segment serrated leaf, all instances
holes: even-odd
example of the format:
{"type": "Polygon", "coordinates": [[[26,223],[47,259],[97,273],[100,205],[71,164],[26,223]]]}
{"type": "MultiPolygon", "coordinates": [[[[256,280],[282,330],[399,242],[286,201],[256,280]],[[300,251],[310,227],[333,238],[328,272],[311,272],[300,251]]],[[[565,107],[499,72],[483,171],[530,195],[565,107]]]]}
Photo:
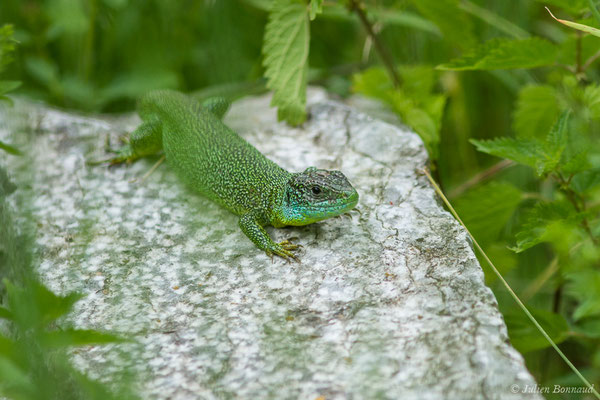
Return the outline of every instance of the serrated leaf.
{"type": "Polygon", "coordinates": [[[554,16],[547,6],[546,9],[553,19],[562,24],[574,29],[590,34],[594,36],[600,37],[600,30],[596,28],[586,25],[562,19],[559,19],[554,16]]]}
{"type": "Polygon", "coordinates": [[[476,42],[473,33],[473,25],[469,16],[460,9],[458,0],[412,0],[413,4],[423,16],[431,21],[438,26],[445,39],[454,45],[463,48],[471,47],[476,42]]]}
{"type": "Polygon", "coordinates": [[[600,86],[593,84],[589,84],[591,85],[586,86],[581,97],[582,102],[590,113],[590,117],[595,119],[600,118],[600,86]]]}
{"type": "Polygon", "coordinates": [[[310,7],[309,16],[311,21],[315,19],[317,14],[321,14],[323,11],[323,5],[322,7],[323,0],[311,0],[310,3],[310,7]]]}
{"type": "MultiPolygon", "coordinates": [[[[526,315],[518,308],[513,308],[503,314],[507,326],[508,332],[511,342],[515,348],[521,352],[527,352],[541,349],[551,346],[548,341],[539,331],[526,315]]],[[[552,339],[557,344],[568,338],[570,329],[566,320],[562,315],[548,311],[539,309],[529,308],[531,313],[552,339]]]]}
{"type": "Polygon", "coordinates": [[[476,146],[479,151],[495,156],[512,160],[518,163],[526,165],[535,168],[537,162],[542,156],[542,145],[540,141],[529,139],[518,139],[507,137],[502,137],[489,140],[480,140],[470,139],[470,142],[476,146]]]}
{"type": "Polygon", "coordinates": [[[527,138],[544,138],[550,130],[555,121],[559,111],[559,107],[556,90],[553,87],[545,85],[531,85],[523,88],[519,93],[516,109],[514,113],[514,120],[513,127],[518,137],[527,138]]]}
{"type": "Polygon", "coordinates": [[[571,182],[571,187],[578,193],[582,194],[586,192],[595,188],[600,185],[600,168],[590,170],[586,171],[576,174],[573,178],[571,182]]]}
{"type": "Polygon", "coordinates": [[[265,32],[263,46],[265,73],[268,88],[274,91],[271,105],[278,107],[278,118],[294,125],[302,123],[306,117],[306,93],[309,47],[310,34],[308,14],[305,5],[289,0],[287,1],[275,1],[271,10],[265,32]]]}
{"type": "Polygon", "coordinates": [[[463,56],[448,63],[437,66],[436,69],[447,70],[479,70],[512,69],[534,68],[554,64],[557,56],[557,49],[553,44],[546,40],[539,38],[530,38],[517,40],[513,40],[502,38],[497,38],[488,41],[463,55],[463,56]]]}
{"type": "Polygon", "coordinates": [[[538,175],[542,176],[555,170],[558,166],[567,143],[568,113],[564,113],[555,124],[544,142],[536,139],[519,139],[504,137],[488,140],[470,140],[477,148],[480,151],[496,156],[509,159],[534,168],[538,175]]]}
{"type": "Polygon", "coordinates": [[[587,150],[583,150],[565,159],[564,162],[561,162],[560,171],[566,174],[577,174],[589,170],[591,167],[591,163],[590,163],[587,150]]]}
{"type": "Polygon", "coordinates": [[[4,282],[7,294],[7,302],[8,308],[14,317],[15,322],[20,325],[23,329],[28,329],[32,327],[38,328],[51,322],[69,312],[76,301],[77,301],[83,296],[75,292],[65,296],[59,296],[53,293],[39,282],[31,282],[26,291],[22,288],[14,285],[5,279],[4,282]]]}
{"type": "Polygon", "coordinates": [[[509,183],[492,182],[481,186],[467,192],[455,200],[454,205],[459,214],[463,216],[463,221],[471,232],[479,242],[485,245],[490,244],[497,239],[501,231],[517,207],[521,200],[521,191],[509,183]]]}
{"type": "Polygon", "coordinates": [[[569,112],[564,112],[553,126],[548,135],[544,143],[540,158],[536,161],[536,172],[541,176],[556,169],[561,159],[567,143],[567,136],[569,117],[569,112]]]}
{"type": "Polygon", "coordinates": [[[548,203],[539,203],[532,209],[527,214],[525,218],[526,221],[516,235],[517,245],[513,250],[518,253],[530,248],[552,238],[548,235],[552,232],[552,225],[556,223],[567,222],[577,222],[580,216],[575,213],[571,206],[562,202],[550,202],[548,203]]]}
{"type": "Polygon", "coordinates": [[[3,71],[4,67],[14,60],[12,54],[16,47],[16,42],[13,38],[14,30],[13,26],[11,24],[7,24],[0,27],[0,72],[3,71]]]}

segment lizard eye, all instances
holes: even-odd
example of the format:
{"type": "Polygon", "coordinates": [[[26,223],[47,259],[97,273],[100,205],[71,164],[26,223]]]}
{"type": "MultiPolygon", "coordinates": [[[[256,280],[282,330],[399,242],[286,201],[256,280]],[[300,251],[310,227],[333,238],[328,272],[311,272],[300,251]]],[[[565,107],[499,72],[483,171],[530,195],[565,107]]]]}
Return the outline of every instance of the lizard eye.
{"type": "Polygon", "coordinates": [[[312,193],[316,195],[320,194],[322,190],[321,189],[321,188],[317,186],[313,186],[311,190],[312,190],[312,193]]]}

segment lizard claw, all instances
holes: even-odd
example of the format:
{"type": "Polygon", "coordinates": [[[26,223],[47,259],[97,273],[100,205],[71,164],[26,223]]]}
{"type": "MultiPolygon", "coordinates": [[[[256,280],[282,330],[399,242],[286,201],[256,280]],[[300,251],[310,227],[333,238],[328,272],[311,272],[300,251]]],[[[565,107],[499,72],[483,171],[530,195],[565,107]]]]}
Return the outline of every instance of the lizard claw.
{"type": "Polygon", "coordinates": [[[273,244],[273,248],[266,250],[267,255],[271,257],[272,261],[274,255],[281,257],[287,261],[293,260],[300,263],[299,258],[293,252],[297,250],[304,247],[298,244],[294,244],[288,240],[281,241],[283,242],[273,244]]]}

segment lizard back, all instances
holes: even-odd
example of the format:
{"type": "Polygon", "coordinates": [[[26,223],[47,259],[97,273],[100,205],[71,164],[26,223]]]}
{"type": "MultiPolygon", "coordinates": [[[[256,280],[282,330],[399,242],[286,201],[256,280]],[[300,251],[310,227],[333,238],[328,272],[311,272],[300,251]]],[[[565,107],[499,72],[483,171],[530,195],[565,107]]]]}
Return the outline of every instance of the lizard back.
{"type": "Polygon", "coordinates": [[[283,188],[292,175],[267,158],[214,115],[201,107],[200,103],[182,94],[172,91],[156,91],[148,94],[141,99],[139,107],[140,116],[146,121],[158,117],[162,123],[162,137],[164,153],[168,162],[185,182],[200,193],[239,215],[255,209],[269,210],[276,197],[282,194],[283,188]]]}

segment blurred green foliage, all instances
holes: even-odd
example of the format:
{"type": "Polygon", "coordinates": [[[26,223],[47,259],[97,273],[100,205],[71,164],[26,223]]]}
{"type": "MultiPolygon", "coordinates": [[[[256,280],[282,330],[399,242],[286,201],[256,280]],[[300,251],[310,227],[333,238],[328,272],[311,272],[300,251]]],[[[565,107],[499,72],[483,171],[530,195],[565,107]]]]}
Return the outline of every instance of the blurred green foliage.
{"type": "Polygon", "coordinates": [[[106,332],[76,329],[66,322],[65,317],[81,297],[76,293],[60,296],[53,293],[37,280],[34,270],[33,219],[27,218],[28,223],[16,222],[26,214],[23,209],[17,211],[8,201],[8,195],[16,196],[15,186],[9,179],[5,171],[0,167],[0,254],[0,275],[2,282],[0,289],[4,304],[0,309],[0,396],[22,400],[82,400],[95,399],[100,400],[135,399],[127,381],[116,382],[110,387],[90,379],[72,366],[68,358],[67,350],[77,347],[122,342],[123,339],[106,332]]]}
{"type": "MultiPolygon", "coordinates": [[[[169,2],[157,0],[3,0],[0,4],[0,26],[12,23],[18,46],[14,62],[6,66],[3,78],[24,82],[18,93],[56,105],[89,111],[118,112],[133,110],[136,97],[153,88],[172,88],[207,95],[221,90],[256,90],[265,83],[274,92],[280,118],[299,124],[305,117],[305,85],[318,84],[342,97],[357,93],[378,99],[423,137],[441,182],[468,226],[547,329],[571,359],[596,385],[600,386],[600,65],[600,38],[564,26],[552,19],[543,6],[549,6],[557,17],[593,27],[600,26],[595,0],[354,0],[322,1],[280,0],[273,9],[271,0],[190,0],[169,2]],[[367,35],[361,11],[377,38],[367,35]]],[[[503,310],[514,345],[525,354],[528,366],[541,384],[577,383],[570,372],[490,274],[486,276],[503,310]]]]}

